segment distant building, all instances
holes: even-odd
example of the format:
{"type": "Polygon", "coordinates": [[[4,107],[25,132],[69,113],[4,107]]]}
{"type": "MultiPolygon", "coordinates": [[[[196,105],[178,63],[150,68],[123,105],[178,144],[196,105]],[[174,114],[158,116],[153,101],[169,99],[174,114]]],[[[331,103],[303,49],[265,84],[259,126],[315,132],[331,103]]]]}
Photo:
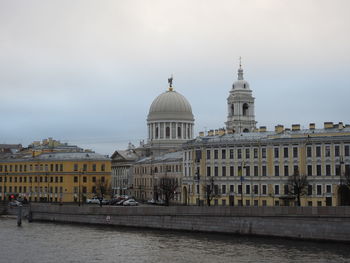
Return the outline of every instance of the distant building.
{"type": "Polygon", "coordinates": [[[112,185],[113,193],[119,195],[132,195],[132,183],[133,185],[132,169],[130,169],[136,160],[137,160],[141,157],[136,153],[135,148],[130,142],[127,150],[119,150],[115,151],[111,157],[112,163],[112,185]]]}
{"type": "Polygon", "coordinates": [[[163,154],[164,155],[147,157],[138,160],[133,166],[133,185],[134,195],[137,199],[144,200],[165,200],[164,191],[161,184],[163,179],[166,179],[167,186],[171,186],[178,185],[174,189],[174,196],[171,202],[179,204],[181,203],[181,195],[182,165],[182,151],[163,154]]]}
{"type": "MultiPolygon", "coordinates": [[[[42,146],[27,147],[21,151],[8,155],[0,157],[0,200],[7,200],[10,195],[20,196],[30,201],[61,202],[84,202],[86,198],[91,197],[99,193],[100,185],[108,187],[111,180],[111,163],[109,157],[95,153],[82,151],[76,146],[77,151],[72,150],[74,147],[63,146],[63,149],[69,147],[70,151],[66,152],[61,148],[57,151],[47,152],[41,147],[41,154],[37,149],[42,146]],[[33,154],[33,149],[35,149],[35,154],[33,154]]],[[[56,145],[55,150],[60,147],[56,145]]]]}

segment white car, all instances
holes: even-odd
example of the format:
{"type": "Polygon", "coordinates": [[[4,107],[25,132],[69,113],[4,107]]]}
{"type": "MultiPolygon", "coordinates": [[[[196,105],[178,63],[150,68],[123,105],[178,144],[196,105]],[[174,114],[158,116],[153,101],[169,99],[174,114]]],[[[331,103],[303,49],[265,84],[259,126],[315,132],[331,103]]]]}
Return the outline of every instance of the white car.
{"type": "Polygon", "coordinates": [[[137,203],[134,199],[128,199],[130,200],[125,200],[127,201],[123,202],[123,206],[137,206],[138,205],[138,201],[137,203]]]}
{"type": "Polygon", "coordinates": [[[94,198],[88,199],[85,201],[89,204],[100,204],[100,202],[99,198],[95,197],[94,198]]]}

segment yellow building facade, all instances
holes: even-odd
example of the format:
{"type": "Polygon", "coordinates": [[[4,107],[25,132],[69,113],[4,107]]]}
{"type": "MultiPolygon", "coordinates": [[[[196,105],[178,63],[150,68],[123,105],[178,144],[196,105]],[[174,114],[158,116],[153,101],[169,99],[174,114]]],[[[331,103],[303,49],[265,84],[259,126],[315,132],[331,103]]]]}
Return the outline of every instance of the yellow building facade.
{"type": "Polygon", "coordinates": [[[257,132],[234,134],[211,135],[198,137],[194,140],[187,142],[184,146],[184,158],[183,162],[184,172],[181,191],[183,203],[192,205],[207,204],[209,192],[211,205],[252,206],[266,206],[295,205],[295,198],[291,196],[288,188],[290,177],[297,172],[307,178],[308,184],[301,199],[301,206],[334,206],[342,204],[340,187],[344,182],[346,173],[350,173],[350,127],[339,124],[325,123],[324,128],[315,130],[315,124],[310,124],[310,128],[301,130],[299,125],[293,125],[291,129],[286,129],[281,125],[276,126],[275,131],[269,133],[264,126],[257,132]],[[212,188],[212,192],[207,191],[208,187],[212,188]]]}
{"type": "Polygon", "coordinates": [[[88,198],[95,196],[98,193],[100,184],[107,185],[111,182],[111,163],[108,157],[98,154],[90,152],[53,152],[37,154],[18,152],[20,153],[3,156],[0,160],[0,200],[8,200],[11,195],[35,202],[83,202],[88,198]]]}

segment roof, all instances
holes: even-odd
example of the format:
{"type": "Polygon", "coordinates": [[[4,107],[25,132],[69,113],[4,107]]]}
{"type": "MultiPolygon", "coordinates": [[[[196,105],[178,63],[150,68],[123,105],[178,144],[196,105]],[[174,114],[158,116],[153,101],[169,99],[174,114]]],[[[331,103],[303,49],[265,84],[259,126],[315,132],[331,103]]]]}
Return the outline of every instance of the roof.
{"type": "Polygon", "coordinates": [[[329,129],[313,129],[315,130],[306,129],[293,131],[291,130],[286,130],[281,133],[271,131],[263,132],[255,132],[234,134],[230,134],[198,137],[185,143],[183,147],[190,147],[195,145],[212,144],[237,144],[260,143],[271,143],[280,142],[293,141],[297,142],[302,140],[307,141],[325,141],[326,139],[331,140],[348,140],[350,143],[350,128],[336,129],[338,128],[331,128],[329,129]]]}
{"type": "Polygon", "coordinates": [[[170,162],[181,161],[183,157],[183,153],[180,151],[176,151],[178,152],[174,152],[168,153],[154,157],[146,157],[136,162],[136,164],[151,163],[161,163],[170,162]]]}
{"type": "Polygon", "coordinates": [[[124,159],[128,161],[133,161],[138,159],[139,157],[135,152],[134,150],[129,150],[130,149],[126,150],[116,150],[111,157],[113,159],[118,155],[119,155],[124,159]]]}
{"type": "Polygon", "coordinates": [[[64,161],[73,160],[100,161],[107,161],[111,159],[107,156],[95,153],[77,152],[54,152],[52,153],[44,153],[34,157],[29,153],[21,153],[9,155],[5,156],[6,157],[1,156],[0,162],[3,161],[12,161],[16,162],[21,161],[64,161]]]}
{"type": "Polygon", "coordinates": [[[179,93],[173,90],[168,90],[157,97],[151,104],[148,116],[148,121],[161,120],[182,120],[193,121],[194,119],[192,112],[191,105],[185,97],[179,93]]]}

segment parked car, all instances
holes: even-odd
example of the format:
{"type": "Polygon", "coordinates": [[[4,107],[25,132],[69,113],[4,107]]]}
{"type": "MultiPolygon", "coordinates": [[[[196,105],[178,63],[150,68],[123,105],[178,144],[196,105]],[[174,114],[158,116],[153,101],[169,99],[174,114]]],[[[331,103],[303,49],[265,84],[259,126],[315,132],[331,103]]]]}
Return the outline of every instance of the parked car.
{"type": "Polygon", "coordinates": [[[157,199],[156,204],[161,205],[165,205],[165,201],[163,200],[158,200],[157,199]]]}
{"type": "Polygon", "coordinates": [[[103,205],[108,205],[110,201],[111,200],[103,199],[102,202],[103,205]]]}
{"type": "Polygon", "coordinates": [[[123,199],[119,201],[115,204],[118,205],[123,205],[124,202],[128,200],[125,199],[123,199]]]}
{"type": "Polygon", "coordinates": [[[22,203],[16,200],[12,200],[14,201],[10,201],[8,204],[8,206],[13,207],[22,206],[22,203]]]}
{"type": "Polygon", "coordinates": [[[94,197],[90,199],[88,199],[87,198],[86,203],[91,204],[100,204],[100,202],[99,198],[95,197],[94,197]]]}
{"type": "Polygon", "coordinates": [[[151,199],[146,202],[149,204],[156,204],[156,201],[153,199],[151,199]]]}
{"type": "Polygon", "coordinates": [[[125,200],[127,201],[123,202],[123,206],[137,206],[138,205],[138,201],[137,203],[134,199],[128,199],[130,200],[125,200]]]}

